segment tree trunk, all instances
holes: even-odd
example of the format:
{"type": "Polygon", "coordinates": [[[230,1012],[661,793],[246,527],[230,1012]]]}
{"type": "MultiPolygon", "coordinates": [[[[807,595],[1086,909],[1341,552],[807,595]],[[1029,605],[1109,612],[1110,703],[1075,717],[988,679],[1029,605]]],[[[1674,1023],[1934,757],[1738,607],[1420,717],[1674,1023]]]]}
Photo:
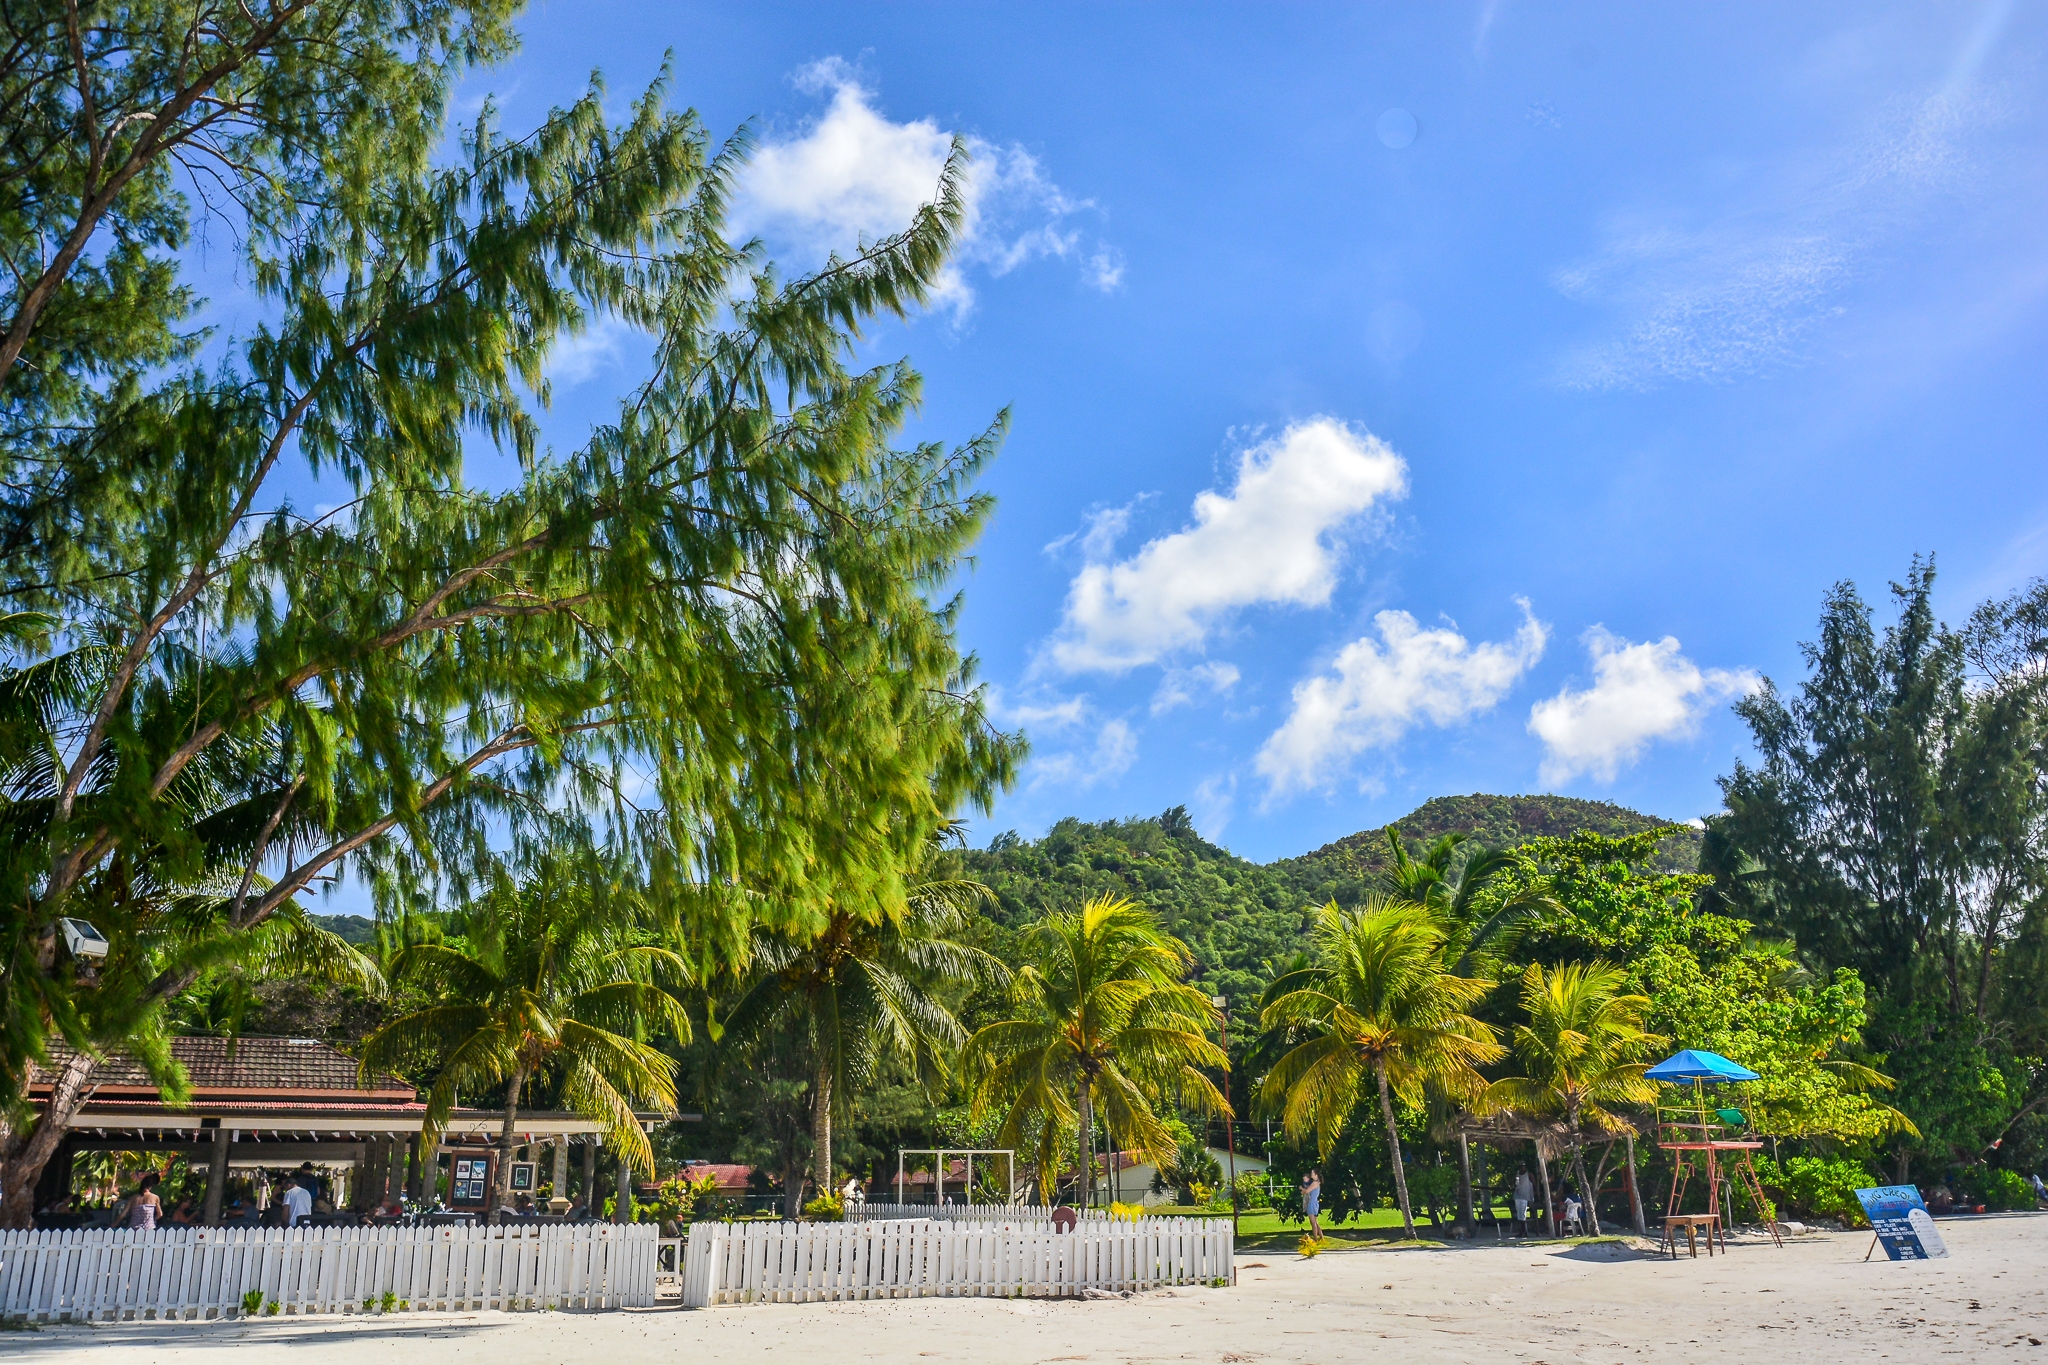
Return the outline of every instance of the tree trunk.
{"type": "Polygon", "coordinates": [[[1459,1136],[1459,1221],[1465,1236],[1469,1239],[1475,1235],[1471,1157],[1469,1135],[1461,1132],[1459,1136]]]}
{"type": "Polygon", "coordinates": [[[1574,1143],[1572,1165],[1573,1173],[1579,1184],[1579,1192],[1585,1204],[1585,1230],[1594,1236],[1600,1235],[1600,1226],[1596,1207],[1598,1190],[1587,1181],[1584,1163],[1584,1142],[1574,1143]]]}
{"type": "Polygon", "coordinates": [[[1091,1208],[1094,1189],[1093,1118],[1091,1089],[1088,1078],[1084,1076],[1079,1087],[1079,1144],[1081,1195],[1080,1204],[1083,1209],[1091,1208]]]}
{"type": "Polygon", "coordinates": [[[792,1151],[785,1161],[783,1175],[783,1196],[784,1216],[786,1220],[794,1221],[800,1217],[803,1200],[803,1182],[802,1168],[792,1151]]]}
{"type": "Polygon", "coordinates": [[[514,1139],[520,1096],[529,1073],[525,1065],[516,1067],[507,1090],[504,1115],[498,1147],[498,1157],[492,1206],[487,1212],[487,1221],[494,1224],[502,1221],[501,1211],[510,1201],[512,1154],[515,1149],[514,1139]]]}
{"type": "MultiPolygon", "coordinates": [[[[632,1173],[630,1162],[625,1150],[621,1147],[617,1169],[613,1223],[621,1225],[630,1224],[634,1221],[634,1207],[632,1173]]],[[[802,1188],[799,1182],[799,1199],[802,1188]]]]}
{"type": "Polygon", "coordinates": [[[67,1134],[70,1122],[93,1091],[90,1082],[98,1060],[83,1051],[74,1052],[54,1077],[50,1099],[27,1132],[10,1140],[5,1161],[0,1163],[0,1189],[4,1189],[4,1202],[0,1202],[0,1229],[26,1229],[33,1228],[35,1193],[44,1168],[67,1134]]]}
{"type": "Polygon", "coordinates": [[[1548,1170],[1548,1164],[1539,1141],[1536,1145],[1536,1155],[1542,1187],[1546,1226],[1549,1234],[1553,1238],[1558,1235],[1557,1211],[1548,1170]]]}
{"type": "Polygon", "coordinates": [[[1640,1195],[1633,1142],[1633,1131],[1625,1134],[1625,1154],[1627,1162],[1628,1188],[1634,1230],[1639,1237],[1648,1235],[1643,1205],[1640,1195]]]}
{"type": "Polygon", "coordinates": [[[830,1193],[835,1189],[832,1156],[832,1132],[833,1070],[829,1059],[820,1063],[814,1081],[812,1101],[813,1179],[820,1198],[830,1193]]]}
{"type": "Polygon", "coordinates": [[[202,1222],[207,1227],[218,1227],[221,1222],[226,1184],[229,1172],[229,1149],[232,1136],[231,1130],[224,1126],[214,1128],[209,1160],[207,1187],[203,1205],[202,1222]]]}
{"type": "Polygon", "coordinates": [[[1394,1110],[1384,1062],[1376,1060],[1375,1069],[1379,1097],[1388,1137],[1390,1154],[1398,1205],[1401,1211],[1407,1236],[1411,1239],[1417,1238],[1394,1110]]]}

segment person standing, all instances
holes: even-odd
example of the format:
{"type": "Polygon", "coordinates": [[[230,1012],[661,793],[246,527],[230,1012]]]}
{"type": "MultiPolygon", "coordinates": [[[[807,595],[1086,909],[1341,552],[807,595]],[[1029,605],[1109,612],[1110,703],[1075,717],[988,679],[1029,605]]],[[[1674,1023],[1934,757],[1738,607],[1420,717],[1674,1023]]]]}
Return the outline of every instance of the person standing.
{"type": "Polygon", "coordinates": [[[1321,1184],[1319,1170],[1312,1169],[1302,1177],[1301,1188],[1302,1206],[1310,1226],[1311,1236],[1319,1241],[1324,1236],[1319,1221],[1321,1184]]]}
{"type": "Polygon", "coordinates": [[[1523,1165],[1514,1184],[1511,1198],[1513,1218],[1519,1236],[1526,1237],[1529,1211],[1534,1198],[1534,1185],[1527,1168],[1523,1165]]]}
{"type": "Polygon", "coordinates": [[[283,1192],[283,1200],[287,1213],[285,1226],[296,1227],[310,1219],[313,1205],[313,1193],[304,1179],[295,1177],[288,1181],[283,1192]]]}
{"type": "Polygon", "coordinates": [[[162,1210],[162,1201],[154,1190],[160,1179],[158,1172],[152,1171],[142,1175],[136,1194],[130,1198],[126,1214],[125,1227],[135,1230],[155,1230],[162,1210]]]}

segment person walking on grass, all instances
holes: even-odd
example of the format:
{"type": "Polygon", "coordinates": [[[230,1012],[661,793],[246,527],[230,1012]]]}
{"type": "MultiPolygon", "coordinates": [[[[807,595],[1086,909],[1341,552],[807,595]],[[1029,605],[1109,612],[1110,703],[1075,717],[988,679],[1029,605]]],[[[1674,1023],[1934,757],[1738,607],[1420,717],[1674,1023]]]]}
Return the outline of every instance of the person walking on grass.
{"type": "Polygon", "coordinates": [[[1513,1187],[1511,1203],[1514,1223],[1518,1236],[1524,1237],[1528,1235],[1527,1221],[1534,1196],[1534,1185],[1525,1165],[1520,1171],[1513,1187]]]}
{"type": "Polygon", "coordinates": [[[1319,1170],[1312,1169],[1302,1177],[1301,1186],[1302,1205],[1310,1227],[1311,1236],[1320,1241],[1324,1236],[1319,1222],[1321,1181],[1319,1170]]]}

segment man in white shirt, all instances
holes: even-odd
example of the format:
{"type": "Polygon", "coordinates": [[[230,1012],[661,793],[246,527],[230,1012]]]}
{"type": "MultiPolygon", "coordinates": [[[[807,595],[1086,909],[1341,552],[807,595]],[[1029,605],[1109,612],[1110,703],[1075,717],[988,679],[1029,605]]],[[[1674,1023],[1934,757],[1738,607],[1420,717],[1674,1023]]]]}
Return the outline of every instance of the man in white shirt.
{"type": "Polygon", "coordinates": [[[1527,1222],[1534,1195],[1534,1185],[1525,1166],[1520,1172],[1513,1187],[1511,1200],[1514,1223],[1520,1236],[1528,1236],[1527,1222]]]}
{"type": "Polygon", "coordinates": [[[310,1217],[313,1201],[312,1194],[303,1183],[294,1178],[285,1188],[282,1196],[288,1212],[287,1226],[297,1226],[310,1217]]]}

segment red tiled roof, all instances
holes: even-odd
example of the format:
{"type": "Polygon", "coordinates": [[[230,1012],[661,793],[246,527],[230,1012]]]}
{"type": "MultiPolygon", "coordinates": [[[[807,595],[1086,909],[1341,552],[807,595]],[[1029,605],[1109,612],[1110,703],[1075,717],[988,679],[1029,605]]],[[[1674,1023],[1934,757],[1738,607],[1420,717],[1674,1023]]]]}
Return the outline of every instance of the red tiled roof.
{"type": "Polygon", "coordinates": [[[719,1191],[742,1191],[747,1189],[753,1170],[752,1165],[690,1161],[678,1172],[683,1178],[693,1181],[700,1181],[708,1175],[715,1177],[719,1191]]]}
{"type": "MultiPolygon", "coordinates": [[[[412,1102],[416,1093],[412,1086],[390,1076],[376,1077],[368,1087],[359,1085],[357,1061],[319,1040],[265,1037],[188,1036],[171,1039],[171,1054],[187,1069],[194,1094],[255,1093],[291,1093],[330,1102],[343,1099],[412,1102]]],[[[137,1060],[124,1052],[113,1052],[98,1064],[92,1077],[98,1095],[105,1099],[118,1092],[143,1093],[154,1097],[158,1088],[137,1060]]],[[[50,1073],[62,1067],[72,1054],[63,1043],[52,1042],[50,1064],[31,1077],[31,1089],[48,1090],[50,1073]]]]}

